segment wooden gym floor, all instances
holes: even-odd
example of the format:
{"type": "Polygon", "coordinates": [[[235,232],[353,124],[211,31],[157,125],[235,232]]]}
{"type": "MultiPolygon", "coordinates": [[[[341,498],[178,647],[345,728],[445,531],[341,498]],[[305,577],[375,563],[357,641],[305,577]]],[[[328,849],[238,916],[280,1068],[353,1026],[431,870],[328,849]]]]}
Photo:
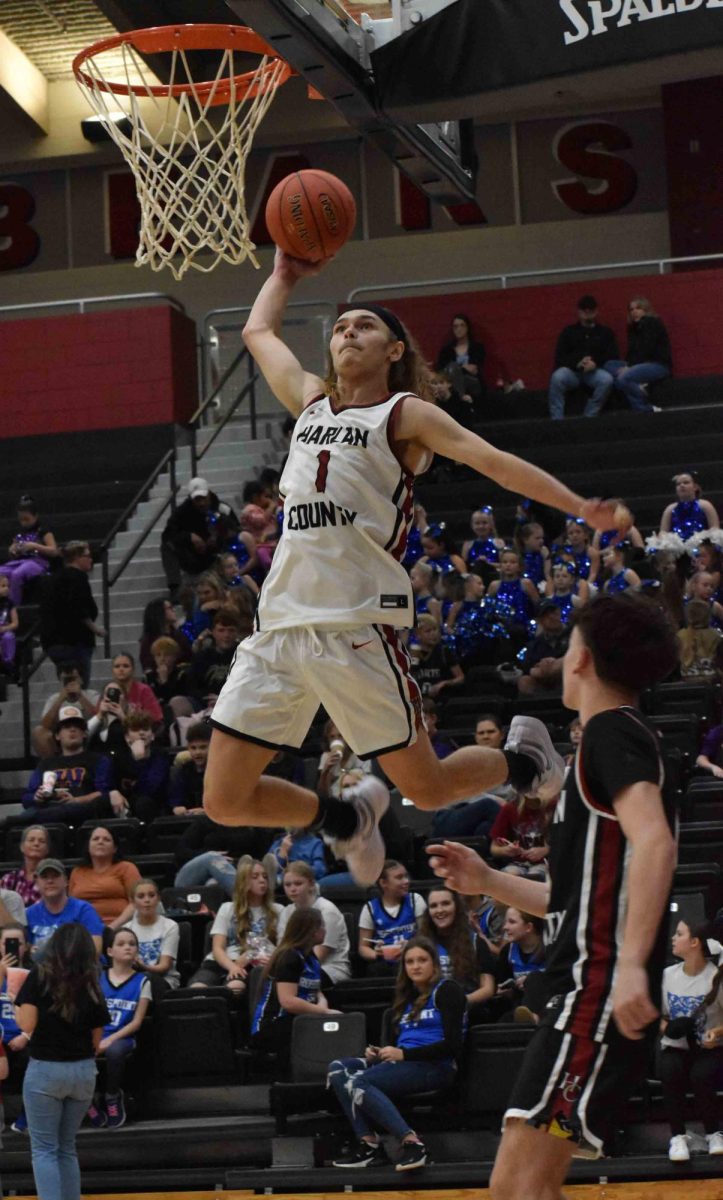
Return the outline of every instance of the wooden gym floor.
{"type": "MultiPolygon", "coordinates": [[[[723,1180],[691,1180],[682,1177],[678,1180],[644,1183],[603,1183],[583,1185],[570,1185],[565,1188],[565,1200],[723,1200],[723,1180]]],[[[410,1190],[401,1189],[393,1191],[354,1191],[352,1200],[485,1200],[489,1195],[488,1189],[410,1190]]],[[[191,1192],[85,1195],[82,1200],[257,1200],[253,1191],[207,1191],[203,1192],[191,1192]]],[[[346,1193],[304,1193],[304,1200],[335,1200],[346,1193]]],[[[273,1200],[299,1200],[299,1194],[286,1195],[278,1194],[273,1200]]],[[[14,1200],[35,1200],[35,1197],[18,1197],[14,1200]]]]}

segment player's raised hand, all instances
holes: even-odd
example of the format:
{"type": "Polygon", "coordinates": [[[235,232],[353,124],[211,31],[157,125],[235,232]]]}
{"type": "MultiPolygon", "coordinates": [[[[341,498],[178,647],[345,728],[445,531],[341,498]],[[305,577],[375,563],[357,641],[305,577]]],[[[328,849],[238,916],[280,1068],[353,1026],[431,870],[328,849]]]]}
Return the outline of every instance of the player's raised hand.
{"type": "Polygon", "coordinates": [[[292,257],[277,246],[274,261],[274,271],[281,273],[296,279],[317,275],[333,259],[333,255],[323,259],[313,262],[292,257]]]}
{"type": "Polygon", "coordinates": [[[618,530],[619,537],[623,537],[633,525],[633,515],[622,501],[615,499],[603,500],[596,497],[583,502],[581,508],[580,515],[590,527],[606,532],[612,529],[618,530]]]}
{"type": "Polygon", "coordinates": [[[428,845],[425,849],[430,856],[430,864],[436,875],[443,879],[451,889],[466,895],[472,895],[486,891],[487,881],[491,871],[473,849],[458,843],[446,841],[441,843],[428,845]]]}
{"type": "Polygon", "coordinates": [[[618,967],[612,998],[614,1020],[621,1034],[631,1040],[641,1040],[646,1028],[659,1016],[659,1012],[650,999],[647,971],[641,965],[620,963],[618,967]]]}

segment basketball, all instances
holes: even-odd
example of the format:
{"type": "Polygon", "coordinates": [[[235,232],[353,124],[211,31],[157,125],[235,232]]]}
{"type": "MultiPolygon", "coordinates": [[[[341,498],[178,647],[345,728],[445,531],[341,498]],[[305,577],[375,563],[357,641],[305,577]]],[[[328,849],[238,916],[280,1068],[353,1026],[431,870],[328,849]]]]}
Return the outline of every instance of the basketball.
{"type": "Polygon", "coordinates": [[[314,169],[307,169],[291,174],[279,182],[269,197],[265,212],[267,228],[275,244],[292,257],[314,262],[335,254],[346,242],[352,234],[356,219],[356,204],[350,191],[343,181],[330,173],[314,169]]]}

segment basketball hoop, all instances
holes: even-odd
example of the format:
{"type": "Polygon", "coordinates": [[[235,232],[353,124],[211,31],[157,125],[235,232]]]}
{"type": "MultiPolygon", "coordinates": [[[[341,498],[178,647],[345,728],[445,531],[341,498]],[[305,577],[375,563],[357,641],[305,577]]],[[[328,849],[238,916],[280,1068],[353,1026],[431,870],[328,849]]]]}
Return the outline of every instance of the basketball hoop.
{"type": "Polygon", "coordinates": [[[245,167],[257,129],[279,88],[294,72],[261,37],[247,27],[203,24],[159,27],[122,33],[98,42],[77,55],[72,66],[79,87],[134,173],[141,216],[136,265],[149,265],[154,272],[168,266],[178,281],[190,267],[209,273],[221,260],[235,265],[249,258],[257,268],[245,204],[245,167]],[[212,80],[195,81],[188,51],[221,51],[220,65],[212,80]],[[141,55],[169,54],[168,83],[158,82],[141,55]],[[261,57],[256,69],[240,72],[235,69],[235,56],[250,53],[261,57]],[[132,128],[129,135],[116,123],[119,97],[132,128]],[[116,81],[107,78],[103,67],[111,55],[116,81]]]}

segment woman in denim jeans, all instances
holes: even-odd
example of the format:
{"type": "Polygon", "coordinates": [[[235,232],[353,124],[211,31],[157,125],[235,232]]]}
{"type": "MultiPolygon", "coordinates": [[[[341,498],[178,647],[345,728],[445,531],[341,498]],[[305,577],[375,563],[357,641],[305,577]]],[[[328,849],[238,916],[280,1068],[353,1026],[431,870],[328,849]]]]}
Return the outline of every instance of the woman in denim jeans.
{"type": "Polygon", "coordinates": [[[32,1166],[39,1200],[80,1200],[80,1173],[75,1142],[77,1132],[93,1097],[96,1077],[95,1054],[110,1016],[99,986],[97,958],[94,943],[88,931],[77,922],[60,926],[48,942],[42,963],[31,971],[16,998],[17,1023],[30,1037],[30,1060],[23,1083],[23,1098],[31,1141],[32,1166]]]}

